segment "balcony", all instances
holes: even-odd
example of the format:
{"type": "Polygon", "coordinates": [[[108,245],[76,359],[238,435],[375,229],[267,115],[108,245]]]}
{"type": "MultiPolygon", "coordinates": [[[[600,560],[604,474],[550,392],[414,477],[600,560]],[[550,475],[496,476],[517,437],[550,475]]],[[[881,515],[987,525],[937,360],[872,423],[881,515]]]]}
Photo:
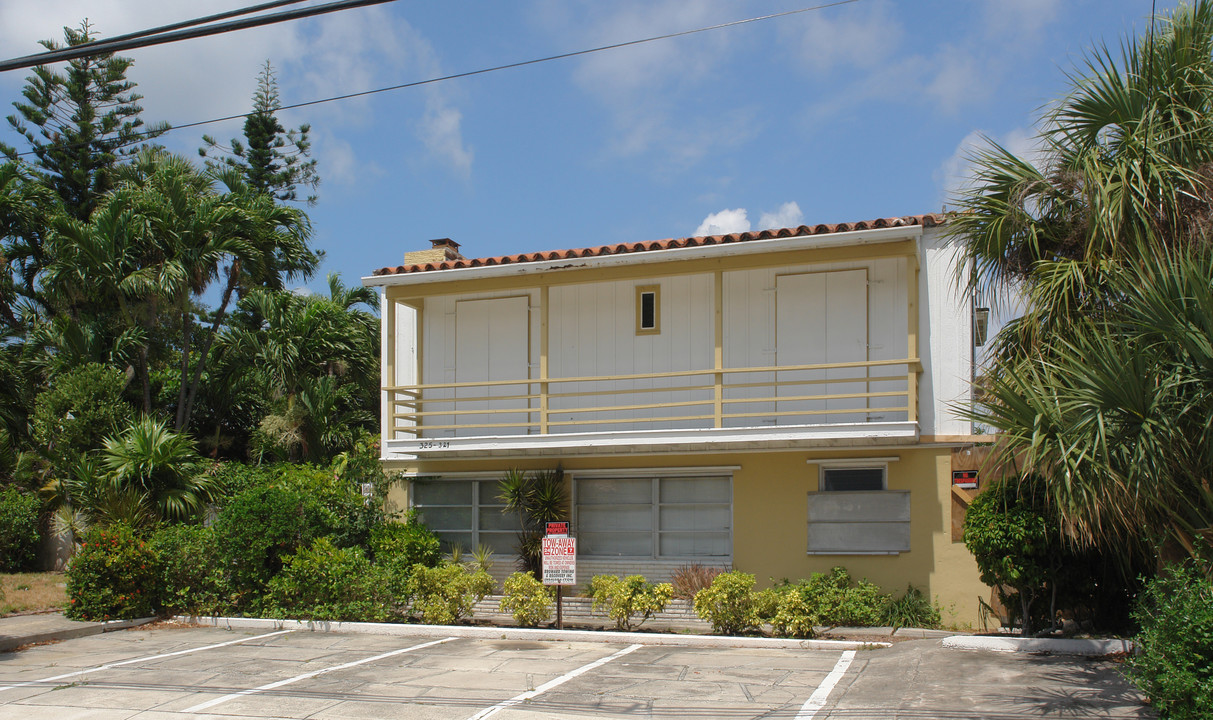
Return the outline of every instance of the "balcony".
{"type": "Polygon", "coordinates": [[[614,375],[436,383],[385,387],[385,457],[486,456],[549,452],[616,453],[642,449],[680,451],[724,450],[837,444],[874,445],[910,442],[917,438],[919,359],[905,358],[859,362],[708,369],[614,375]]]}

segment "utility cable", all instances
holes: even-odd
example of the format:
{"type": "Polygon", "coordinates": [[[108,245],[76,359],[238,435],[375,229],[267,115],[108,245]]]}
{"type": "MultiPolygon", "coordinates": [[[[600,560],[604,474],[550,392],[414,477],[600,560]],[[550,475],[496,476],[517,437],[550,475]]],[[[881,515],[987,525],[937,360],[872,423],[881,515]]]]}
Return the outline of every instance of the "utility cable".
{"type": "MultiPolygon", "coordinates": [[[[559,60],[627,47],[770,20],[855,3],[862,0],[839,0],[834,2],[683,31],[601,46],[448,75],[314,100],[280,106],[276,111],[289,110],[426,85],[559,60]]],[[[166,132],[247,118],[255,113],[249,112],[171,126],[166,132]]],[[[134,135],[163,134],[158,130],[140,131],[134,135]]],[[[22,156],[33,154],[32,150],[16,154],[22,156]]]]}
{"type": "MultiPolygon", "coordinates": [[[[128,39],[112,39],[74,46],[0,62],[0,72],[74,59],[92,55],[102,55],[125,50],[140,48],[223,33],[319,15],[337,11],[391,2],[396,0],[338,0],[325,4],[199,27],[195,27],[200,21],[187,21],[181,25],[183,29],[155,34],[151,31],[145,31],[122,37],[128,39]]],[[[253,10],[236,11],[237,16],[253,10]]],[[[294,4],[290,2],[278,4],[294,4]]]]}

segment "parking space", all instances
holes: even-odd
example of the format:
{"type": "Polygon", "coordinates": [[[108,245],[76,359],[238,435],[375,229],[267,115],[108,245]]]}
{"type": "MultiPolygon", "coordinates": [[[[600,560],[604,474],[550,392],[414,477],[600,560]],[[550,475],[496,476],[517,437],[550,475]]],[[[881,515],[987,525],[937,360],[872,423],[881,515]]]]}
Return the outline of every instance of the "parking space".
{"type": "MultiPolygon", "coordinates": [[[[973,688],[965,683],[928,688],[930,677],[960,672],[981,678],[989,693],[1013,676],[1018,690],[1044,680],[1033,675],[1033,664],[1005,665],[1006,658],[938,649],[938,643],[904,643],[890,650],[718,648],[645,645],[643,636],[630,643],[392,636],[298,631],[236,631],[213,628],[163,628],[101,635],[0,654],[0,719],[107,720],[189,718],[315,718],[319,720],[375,718],[507,720],[569,718],[675,718],[1050,717],[1050,707],[1010,702],[1005,692],[987,709],[978,701],[948,695],[973,688]],[[935,671],[930,663],[960,663],[935,671]]],[[[1088,706],[1104,717],[1139,717],[1140,701],[1115,683],[1116,673],[1082,678],[1098,685],[1091,698],[1064,682],[1070,669],[1062,663],[1044,668],[1057,686],[1048,697],[1073,700],[1055,707],[1070,716],[1088,706]]],[[[1087,662],[1090,672],[1102,673],[1107,667],[1087,662]]]]}

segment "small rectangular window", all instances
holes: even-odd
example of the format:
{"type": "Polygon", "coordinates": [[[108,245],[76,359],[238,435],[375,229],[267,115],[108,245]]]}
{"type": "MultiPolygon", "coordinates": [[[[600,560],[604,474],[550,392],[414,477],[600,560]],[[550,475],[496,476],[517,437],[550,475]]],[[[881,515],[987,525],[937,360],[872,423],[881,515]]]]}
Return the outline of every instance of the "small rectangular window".
{"type": "Polygon", "coordinates": [[[636,291],[636,331],[637,335],[660,333],[660,286],[655,285],[637,286],[636,291]]]}
{"type": "Polygon", "coordinates": [[[822,467],[820,489],[824,491],[840,492],[879,491],[885,490],[885,467],[822,467]]]}

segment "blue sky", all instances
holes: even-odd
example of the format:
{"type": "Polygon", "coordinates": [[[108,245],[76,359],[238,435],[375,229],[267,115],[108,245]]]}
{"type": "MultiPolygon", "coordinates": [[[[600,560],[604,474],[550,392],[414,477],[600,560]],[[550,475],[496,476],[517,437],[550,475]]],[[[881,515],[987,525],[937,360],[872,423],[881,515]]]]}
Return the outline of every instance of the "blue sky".
{"type": "MultiPolygon", "coordinates": [[[[322,182],[317,206],[309,210],[317,246],[327,254],[316,288],[327,272],[340,272],[348,284],[441,236],[454,239],[470,257],[802,224],[829,223],[940,211],[965,174],[964,151],[984,135],[1028,153],[1039,109],[1066,92],[1065,73],[1081,65],[1084,53],[1101,39],[1115,47],[1123,36],[1149,27],[1150,0],[860,0],[854,3],[717,31],[282,113],[285,124],[311,123],[322,182]]],[[[520,0],[500,2],[398,0],[386,5],[125,53],[136,61],[128,76],[140,84],[146,119],[180,124],[248,111],[258,69],[268,58],[276,68],[284,105],[813,6],[812,0],[520,0]]],[[[38,38],[61,38],[61,28],[87,17],[104,37],[250,4],[254,0],[0,0],[0,48],[5,58],[36,52],[38,38]]],[[[161,139],[170,149],[195,157],[202,132],[222,139],[240,135],[240,122],[176,131],[161,139]]],[[[6,103],[18,99],[26,71],[0,74],[0,93],[6,103]]],[[[1176,0],[1157,0],[1160,13],[1175,8],[1176,0]]],[[[0,139],[17,144],[5,123],[0,139]]]]}

